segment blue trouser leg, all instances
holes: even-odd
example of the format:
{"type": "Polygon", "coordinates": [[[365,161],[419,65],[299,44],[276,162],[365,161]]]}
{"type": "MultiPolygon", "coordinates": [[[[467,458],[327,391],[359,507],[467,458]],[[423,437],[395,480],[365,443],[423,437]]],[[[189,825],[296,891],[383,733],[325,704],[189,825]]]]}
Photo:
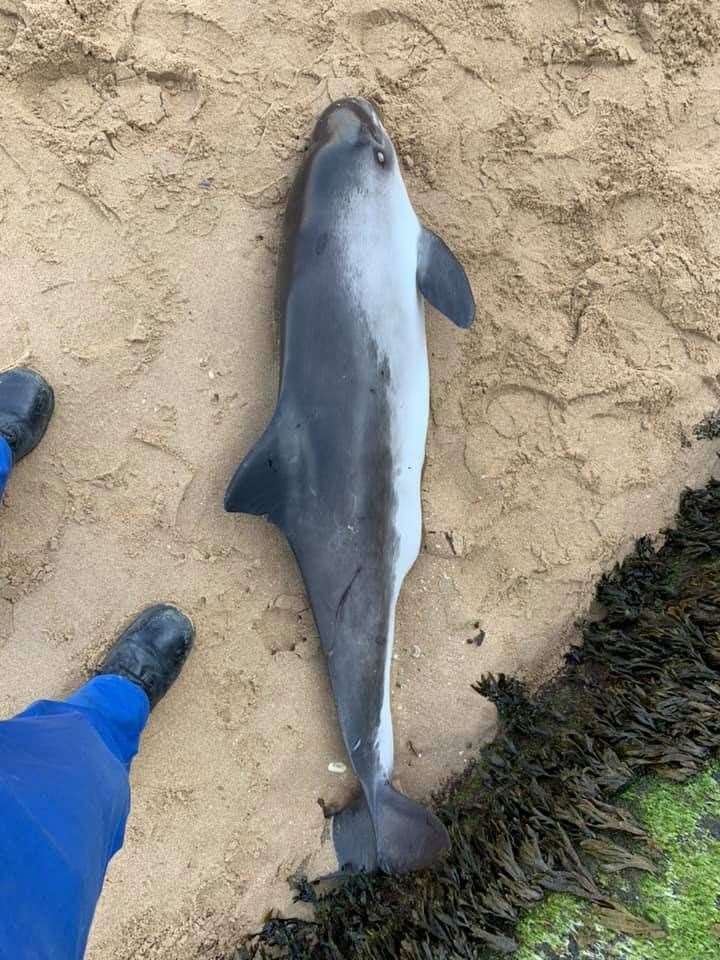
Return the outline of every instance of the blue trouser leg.
{"type": "Polygon", "coordinates": [[[2,496],[9,476],[12,470],[13,462],[13,454],[6,440],[0,436],[0,497],[2,496]]]}
{"type": "Polygon", "coordinates": [[[97,676],[64,702],[39,701],[14,718],[0,723],[0,960],[74,960],[83,956],[91,923],[110,857],[121,847],[130,806],[128,771],[149,713],[149,702],[142,688],[119,676],[97,676]]]}

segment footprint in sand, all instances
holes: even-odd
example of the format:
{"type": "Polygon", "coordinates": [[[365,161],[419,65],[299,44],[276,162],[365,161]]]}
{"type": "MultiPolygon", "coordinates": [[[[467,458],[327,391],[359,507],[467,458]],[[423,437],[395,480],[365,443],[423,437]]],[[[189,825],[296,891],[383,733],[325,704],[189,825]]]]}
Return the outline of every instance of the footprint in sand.
{"type": "Polygon", "coordinates": [[[0,51],[9,49],[14,43],[19,27],[20,21],[18,17],[12,13],[7,11],[0,11],[0,51]]]}

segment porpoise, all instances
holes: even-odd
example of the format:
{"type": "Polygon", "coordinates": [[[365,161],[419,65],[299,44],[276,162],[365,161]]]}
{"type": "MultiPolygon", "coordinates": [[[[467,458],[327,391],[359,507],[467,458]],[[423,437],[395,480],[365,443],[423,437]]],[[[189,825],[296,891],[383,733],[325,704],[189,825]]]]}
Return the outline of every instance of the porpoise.
{"type": "Polygon", "coordinates": [[[395,150],[372,104],[359,97],[334,101],[320,116],[288,201],[276,299],[282,353],[279,395],[271,423],[234,473],[225,496],[225,510],[265,516],[284,532],[300,567],[326,657],[344,743],[361,787],[356,800],[333,818],[333,839],[341,870],[401,873],[430,866],[449,846],[448,832],[433,813],[393,788],[393,736],[390,703],[391,670],[396,600],[421,546],[421,483],[429,409],[429,381],[423,297],[458,326],[466,329],[474,319],[475,305],[465,271],[444,243],[419,222],[407,194],[395,150]]]}

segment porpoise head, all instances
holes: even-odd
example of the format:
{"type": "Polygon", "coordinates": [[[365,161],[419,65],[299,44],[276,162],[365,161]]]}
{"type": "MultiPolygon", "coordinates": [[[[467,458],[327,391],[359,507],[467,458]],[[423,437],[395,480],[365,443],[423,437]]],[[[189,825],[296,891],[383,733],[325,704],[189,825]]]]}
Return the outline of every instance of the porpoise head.
{"type": "Polygon", "coordinates": [[[334,101],[326,107],[316,122],[303,160],[289,195],[285,218],[285,242],[276,291],[276,311],[278,318],[283,318],[288,288],[295,261],[295,242],[298,232],[309,226],[325,235],[349,210],[368,209],[370,202],[387,217],[387,200],[390,195],[398,197],[411,210],[392,142],[382,124],[377,108],[367,100],[359,97],[348,97],[334,101]]]}
{"type": "MultiPolygon", "coordinates": [[[[363,98],[348,97],[332,102],[318,118],[312,134],[311,141],[314,147],[327,144],[348,145],[359,150],[392,151],[392,145],[386,132],[383,127],[377,108],[369,101],[363,98]]],[[[382,167],[382,158],[378,162],[382,167]]]]}
{"type": "Polygon", "coordinates": [[[352,185],[366,193],[377,188],[382,191],[398,173],[396,155],[392,142],[384,128],[376,107],[364,98],[347,97],[333,102],[325,109],[316,122],[311,138],[307,161],[317,172],[322,182],[331,190],[337,191],[352,185]]]}

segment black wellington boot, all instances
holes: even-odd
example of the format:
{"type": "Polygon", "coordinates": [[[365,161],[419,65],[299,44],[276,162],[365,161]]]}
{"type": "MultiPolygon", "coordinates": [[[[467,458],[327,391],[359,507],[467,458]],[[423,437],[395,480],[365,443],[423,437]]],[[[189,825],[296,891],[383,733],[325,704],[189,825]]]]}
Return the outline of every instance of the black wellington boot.
{"type": "Polygon", "coordinates": [[[52,388],[40,375],[29,369],[17,367],[0,373],[0,434],[8,443],[13,453],[14,463],[29,453],[42,439],[54,410],[54,396],[52,388]]]}
{"type": "Polygon", "coordinates": [[[96,675],[119,675],[140,686],[148,696],[151,708],[162,698],[177,678],[193,644],[194,628],[189,618],[175,607],[167,604],[159,604],[147,608],[134,619],[116,641],[98,671],[96,675]]]}

